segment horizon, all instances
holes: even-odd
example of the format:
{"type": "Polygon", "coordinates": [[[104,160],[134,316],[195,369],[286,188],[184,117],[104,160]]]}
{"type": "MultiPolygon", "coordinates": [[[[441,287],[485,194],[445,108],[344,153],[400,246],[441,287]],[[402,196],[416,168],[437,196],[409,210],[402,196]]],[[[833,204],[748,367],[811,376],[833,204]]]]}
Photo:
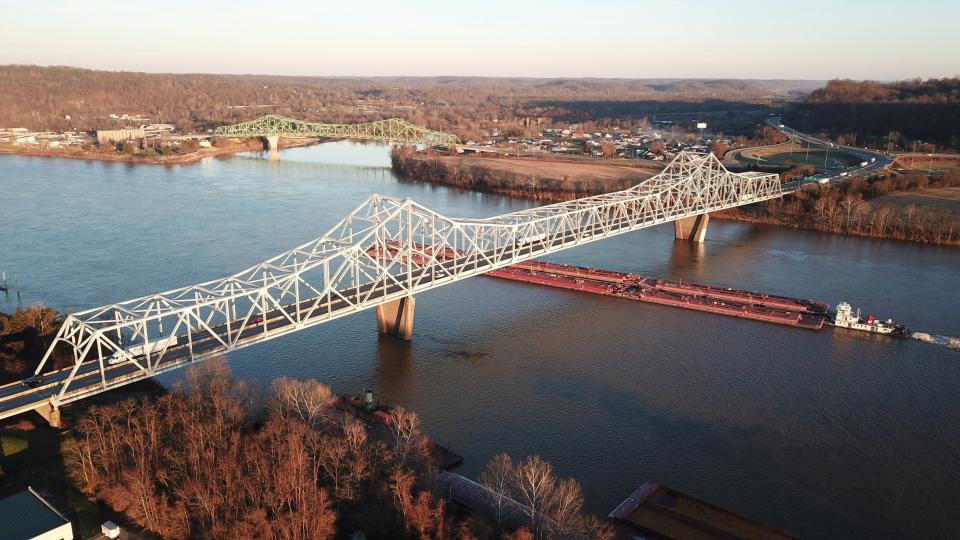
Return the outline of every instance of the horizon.
{"type": "Polygon", "coordinates": [[[248,2],[195,4],[174,0],[164,9],[96,1],[82,5],[61,1],[16,6],[17,17],[0,17],[0,62],[5,64],[78,67],[92,70],[152,73],[364,78],[417,77],[650,80],[655,79],[828,81],[834,79],[887,81],[960,77],[960,39],[952,25],[960,16],[960,5],[940,0],[918,0],[906,11],[890,0],[861,5],[812,0],[799,13],[754,0],[718,5],[699,0],[689,3],[600,1],[585,10],[580,3],[561,1],[542,7],[492,0],[479,9],[444,5],[410,7],[364,0],[348,5],[319,5],[295,0],[265,7],[248,2]],[[364,17],[355,27],[345,23],[359,14],[364,17]]]}

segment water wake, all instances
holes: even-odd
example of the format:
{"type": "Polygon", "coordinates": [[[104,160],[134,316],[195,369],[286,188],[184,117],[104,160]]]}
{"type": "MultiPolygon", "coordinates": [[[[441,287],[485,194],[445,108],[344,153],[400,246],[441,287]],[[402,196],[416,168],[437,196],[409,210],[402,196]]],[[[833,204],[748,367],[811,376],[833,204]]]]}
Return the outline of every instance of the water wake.
{"type": "Polygon", "coordinates": [[[933,335],[922,332],[911,332],[911,338],[936,345],[942,346],[954,349],[960,349],[960,338],[940,335],[933,335]]]}

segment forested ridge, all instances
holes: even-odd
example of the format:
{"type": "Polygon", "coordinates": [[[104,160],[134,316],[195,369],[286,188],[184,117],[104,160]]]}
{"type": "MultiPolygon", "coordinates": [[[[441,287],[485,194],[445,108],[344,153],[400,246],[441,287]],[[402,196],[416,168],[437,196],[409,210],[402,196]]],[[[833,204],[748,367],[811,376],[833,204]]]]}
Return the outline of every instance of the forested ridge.
{"type": "Polygon", "coordinates": [[[935,150],[960,149],[960,78],[917,79],[887,83],[871,81],[831,80],[825,87],[815,90],[805,99],[789,108],[783,120],[791,126],[809,132],[825,130],[834,136],[842,136],[848,144],[855,144],[856,140],[872,143],[883,148],[890,147],[912,150],[915,141],[935,145],[935,150]]]}
{"type": "Polygon", "coordinates": [[[112,114],[143,114],[155,121],[174,123],[184,131],[247,120],[267,113],[284,114],[308,120],[331,122],[358,122],[398,116],[423,125],[469,135],[479,126],[495,126],[501,130],[521,128],[524,117],[546,115],[566,121],[613,114],[625,116],[716,107],[728,101],[732,109],[745,103],[764,104],[798,98],[821,84],[809,81],[710,80],[545,79],[458,77],[388,77],[359,78],[189,74],[162,74],[98,71],[68,67],[0,66],[0,87],[4,88],[4,99],[0,101],[0,126],[36,129],[105,129],[130,123],[108,117],[112,114]],[[690,105],[710,103],[707,107],[690,105]]]}

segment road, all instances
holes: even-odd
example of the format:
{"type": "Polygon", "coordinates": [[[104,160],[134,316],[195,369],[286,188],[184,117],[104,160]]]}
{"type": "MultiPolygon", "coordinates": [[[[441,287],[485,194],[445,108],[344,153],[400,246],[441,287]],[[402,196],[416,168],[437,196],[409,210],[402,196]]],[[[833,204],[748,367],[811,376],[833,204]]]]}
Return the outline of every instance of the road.
{"type": "MultiPolygon", "coordinates": [[[[894,159],[879,151],[840,145],[805,134],[782,124],[781,117],[768,117],[767,124],[784,134],[793,143],[803,143],[823,149],[842,151],[847,154],[856,156],[864,165],[857,165],[850,167],[835,167],[819,168],[814,181],[818,183],[832,185],[837,184],[856,176],[870,175],[893,165],[894,159]]],[[[799,188],[802,183],[811,183],[799,180],[784,184],[784,191],[793,191],[799,188]]]]}

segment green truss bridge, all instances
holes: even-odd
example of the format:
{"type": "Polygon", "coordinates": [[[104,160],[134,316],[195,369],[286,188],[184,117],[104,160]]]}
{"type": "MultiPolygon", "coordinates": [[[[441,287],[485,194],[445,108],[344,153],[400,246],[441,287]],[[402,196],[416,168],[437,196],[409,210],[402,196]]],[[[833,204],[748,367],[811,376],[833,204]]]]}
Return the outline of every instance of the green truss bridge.
{"type": "Polygon", "coordinates": [[[218,127],[215,131],[216,135],[231,137],[265,137],[271,150],[275,150],[280,136],[289,137],[315,137],[380,141],[405,144],[421,144],[429,146],[442,146],[453,147],[460,144],[459,138],[454,134],[428,129],[397,118],[358,124],[327,124],[303,121],[279,115],[267,115],[242,123],[218,127]]]}

